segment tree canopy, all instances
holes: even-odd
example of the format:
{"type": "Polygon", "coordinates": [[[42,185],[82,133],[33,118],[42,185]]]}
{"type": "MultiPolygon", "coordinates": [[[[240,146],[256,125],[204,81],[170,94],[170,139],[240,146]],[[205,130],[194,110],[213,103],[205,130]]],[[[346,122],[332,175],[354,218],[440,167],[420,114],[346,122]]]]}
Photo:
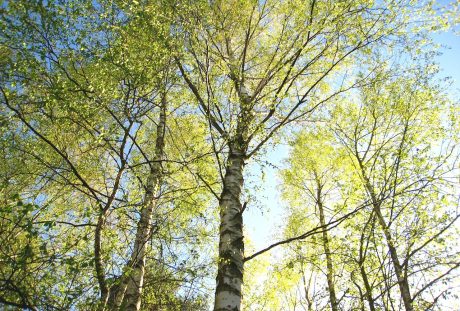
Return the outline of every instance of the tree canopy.
{"type": "Polygon", "coordinates": [[[443,77],[437,61],[442,49],[432,39],[440,31],[456,32],[459,5],[455,2],[418,1],[246,0],[212,1],[120,0],[4,0],[0,5],[0,246],[0,305],[7,310],[333,310],[455,310],[460,304],[456,291],[460,280],[459,223],[460,139],[459,106],[450,80],[443,77]],[[247,214],[248,209],[270,211],[270,207],[261,207],[261,188],[267,182],[278,187],[284,218],[274,221],[282,225],[255,247],[247,226],[265,226],[247,214]],[[266,181],[255,172],[270,165],[279,178],[266,181]],[[274,152],[285,152],[289,156],[275,164],[269,156],[274,152]]]}

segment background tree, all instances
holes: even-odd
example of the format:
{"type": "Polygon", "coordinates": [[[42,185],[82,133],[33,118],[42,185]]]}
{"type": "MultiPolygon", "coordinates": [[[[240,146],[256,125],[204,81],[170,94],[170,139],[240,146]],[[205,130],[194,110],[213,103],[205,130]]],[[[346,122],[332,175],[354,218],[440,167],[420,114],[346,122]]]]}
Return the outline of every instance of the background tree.
{"type": "Polygon", "coordinates": [[[393,310],[412,308],[418,310],[444,309],[443,301],[453,298],[450,286],[442,286],[442,280],[446,278],[445,284],[450,284],[459,275],[454,271],[459,267],[456,253],[448,241],[458,233],[455,224],[458,219],[458,195],[455,184],[458,172],[458,137],[454,129],[458,126],[452,117],[457,108],[436,89],[426,84],[414,84],[409,76],[395,79],[378,79],[372,84],[361,89],[360,94],[340,99],[325,123],[318,123],[312,132],[299,132],[292,146],[287,169],[283,170],[284,192],[288,203],[288,224],[285,236],[302,236],[302,228],[327,228],[327,241],[335,246],[332,254],[325,246],[324,231],[288,246],[273,273],[273,277],[281,273],[280,279],[296,280],[286,288],[273,289],[270,280],[266,286],[267,290],[280,292],[268,302],[276,309],[293,309],[276,304],[279,297],[287,296],[301,304],[305,302],[305,309],[312,308],[308,291],[302,293],[297,289],[306,283],[302,277],[322,271],[327,278],[317,278],[315,286],[321,290],[313,302],[317,304],[325,298],[331,306],[330,280],[331,270],[340,275],[340,282],[332,282],[342,307],[346,309],[393,310]],[[323,198],[323,207],[330,215],[328,221],[322,222],[318,198],[323,198]],[[401,263],[402,272],[398,278],[394,258],[401,263]],[[410,299],[405,296],[401,286],[407,286],[410,299]],[[388,236],[392,238],[393,250],[388,245],[388,236]],[[367,183],[372,183],[374,199],[367,183]],[[381,210],[377,216],[376,206],[381,210]],[[327,210],[328,205],[336,206],[327,210]]]}
{"type": "MultiPolygon", "coordinates": [[[[186,231],[201,240],[206,240],[204,204],[193,205],[209,198],[205,184],[194,176],[196,168],[206,163],[206,144],[202,138],[203,131],[199,120],[179,116],[184,106],[179,99],[169,105],[166,94],[178,94],[168,76],[166,53],[157,35],[167,26],[159,21],[146,25],[133,6],[119,7],[103,3],[80,6],[73,2],[44,4],[25,1],[7,4],[8,13],[3,20],[6,44],[4,48],[10,58],[4,63],[6,75],[2,75],[2,116],[12,121],[5,128],[5,144],[22,159],[30,170],[31,178],[22,180],[21,199],[31,203],[26,204],[31,215],[27,220],[35,236],[45,237],[57,254],[40,260],[52,262],[65,270],[45,270],[49,274],[60,275],[63,280],[74,280],[68,285],[52,278],[67,305],[60,303],[56,308],[67,309],[72,305],[93,303],[96,298],[89,290],[99,289],[102,309],[113,289],[120,288],[120,281],[136,279],[121,302],[128,308],[138,309],[144,274],[143,266],[147,256],[145,245],[156,232],[159,238],[168,232],[167,241],[186,231]],[[196,143],[194,147],[177,150],[177,145],[165,148],[165,134],[171,143],[177,144],[177,140],[196,143]],[[183,227],[171,229],[170,221],[182,221],[183,227]],[[172,126],[166,128],[166,114],[175,119],[172,126]],[[152,67],[146,69],[142,63],[150,58],[152,67]],[[169,175],[161,182],[158,177],[164,171],[169,175]],[[136,17],[131,23],[127,23],[129,15],[136,17]],[[168,193],[175,193],[173,202],[168,193]],[[160,195],[166,198],[158,204],[160,195]],[[144,203],[152,200],[153,195],[156,203],[144,203]],[[187,133],[181,127],[190,129],[187,133]],[[157,139],[157,146],[151,143],[157,139]]],[[[161,259],[159,267],[175,256],[175,267],[184,275],[193,273],[188,266],[197,264],[198,257],[180,266],[175,253],[187,250],[174,243],[159,242],[161,246],[175,244],[174,251],[163,254],[156,248],[149,256],[161,259]]],[[[24,298],[17,296],[9,302],[14,304],[32,301],[35,309],[43,307],[36,297],[24,298]]],[[[6,285],[18,281],[14,275],[22,270],[15,269],[4,281],[6,285]]],[[[204,178],[213,175],[212,170],[202,168],[199,174],[204,178]]],[[[21,181],[7,176],[7,187],[21,181]]],[[[43,282],[39,286],[46,292],[53,287],[43,282]]],[[[5,285],[7,297],[12,289],[5,285]]],[[[185,281],[173,289],[174,294],[185,281]]],[[[10,159],[7,165],[16,165],[10,159]]],[[[30,271],[26,266],[21,273],[30,271]]]]}
{"type": "MultiPolygon", "coordinates": [[[[458,139],[454,133],[455,123],[451,117],[454,110],[442,95],[419,80],[417,84],[407,76],[404,80],[399,79],[382,84],[377,83],[362,91],[362,105],[356,110],[346,110],[345,115],[353,119],[342,117],[336,131],[337,135],[347,147],[354,160],[354,166],[361,178],[362,184],[373,207],[372,211],[386,243],[394,275],[406,310],[413,310],[415,300],[410,291],[420,294],[427,288],[410,289],[410,278],[416,278],[416,272],[428,273],[429,268],[420,270],[411,264],[424,266],[430,249],[434,251],[430,256],[440,256],[445,250],[443,246],[436,243],[437,238],[450,230],[458,217],[454,207],[457,205],[455,187],[452,182],[457,170],[458,139]],[[418,253],[425,247],[427,253],[418,258],[418,253]],[[354,124],[351,131],[345,130],[350,124],[354,124]]],[[[458,267],[454,255],[449,254],[449,271],[458,267]]],[[[438,265],[427,264],[437,270],[445,261],[438,257],[438,265]]],[[[430,286],[442,278],[437,279],[430,286]]],[[[433,303],[437,300],[434,296],[433,303]]]]}

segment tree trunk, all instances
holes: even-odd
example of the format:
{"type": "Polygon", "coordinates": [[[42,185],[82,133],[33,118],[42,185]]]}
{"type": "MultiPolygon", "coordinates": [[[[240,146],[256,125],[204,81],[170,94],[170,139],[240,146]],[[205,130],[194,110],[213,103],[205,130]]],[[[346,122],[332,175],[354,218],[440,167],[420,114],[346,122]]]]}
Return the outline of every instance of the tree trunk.
{"type": "Polygon", "coordinates": [[[351,280],[358,290],[359,294],[360,306],[361,311],[365,311],[365,301],[364,303],[365,297],[365,293],[363,293],[363,292],[360,285],[355,281],[354,272],[354,270],[351,274],[351,280]]]}
{"type": "Polygon", "coordinates": [[[126,311],[140,311],[141,299],[145,270],[145,247],[150,238],[152,217],[157,201],[157,195],[162,179],[162,163],[164,156],[166,117],[166,96],[164,95],[162,99],[161,108],[157,130],[155,155],[151,165],[151,169],[147,181],[146,190],[144,198],[144,202],[137,228],[135,240],[131,257],[120,283],[116,289],[114,287],[114,292],[111,298],[111,308],[126,311]]]}
{"type": "Polygon", "coordinates": [[[374,302],[372,290],[365,267],[365,263],[367,255],[367,244],[365,247],[364,244],[365,242],[369,242],[370,235],[366,237],[365,235],[367,231],[367,226],[371,223],[371,227],[370,231],[372,232],[375,226],[375,217],[373,213],[372,213],[365,225],[362,232],[360,239],[359,256],[358,262],[361,276],[363,281],[366,292],[365,293],[366,300],[368,301],[370,311],[374,311],[376,310],[374,302]]]}
{"type": "MultiPolygon", "coordinates": [[[[329,241],[327,230],[323,230],[322,235],[323,245],[326,258],[327,273],[326,274],[330,299],[331,307],[332,311],[339,311],[335,290],[333,277],[334,277],[333,265],[332,258],[330,250],[329,241]]],[[[321,185],[317,179],[317,198],[316,198],[319,211],[319,215],[320,221],[321,226],[326,227],[325,217],[324,214],[324,210],[321,198],[321,185]]]]}
{"type": "Polygon", "coordinates": [[[312,273],[310,276],[308,283],[307,285],[307,283],[305,275],[305,269],[303,268],[303,264],[301,261],[302,269],[302,276],[304,292],[305,298],[307,302],[308,311],[309,311],[313,310],[312,305],[313,303],[311,298],[310,300],[309,291],[313,272],[312,273]]]}
{"type": "Polygon", "coordinates": [[[374,304],[374,300],[372,296],[372,289],[369,282],[367,275],[367,274],[364,267],[364,263],[360,263],[360,272],[365,288],[366,291],[365,296],[368,302],[370,310],[373,311],[377,310],[376,309],[374,304]]]}
{"type": "Polygon", "coordinates": [[[240,311],[242,295],[241,290],[243,279],[243,260],[244,246],[243,237],[242,206],[240,199],[243,183],[244,151],[243,153],[241,146],[230,145],[229,155],[227,161],[223,187],[219,202],[220,214],[220,229],[218,273],[217,274],[214,311],[240,311]]]}
{"type": "Polygon", "coordinates": [[[104,211],[99,215],[95,233],[94,251],[95,259],[95,264],[96,276],[98,280],[99,285],[101,294],[100,303],[97,310],[103,310],[106,306],[109,294],[109,289],[107,288],[104,271],[104,267],[102,259],[102,243],[101,239],[103,227],[105,223],[106,217],[106,212],[104,211]]]}
{"type": "Polygon", "coordinates": [[[397,279],[401,295],[406,311],[413,311],[412,301],[408,282],[407,278],[404,276],[402,266],[398,257],[397,251],[394,245],[394,241],[389,228],[385,220],[381,211],[381,205],[367,176],[365,173],[361,160],[359,163],[364,180],[366,189],[369,193],[371,199],[374,212],[376,214],[377,220],[384,234],[387,244],[390,255],[391,260],[397,279]]]}
{"type": "Polygon", "coordinates": [[[376,209],[376,214],[380,225],[384,233],[387,243],[390,255],[393,265],[397,279],[401,295],[406,311],[413,311],[412,301],[408,282],[407,278],[404,276],[402,266],[400,263],[395,246],[393,241],[392,236],[380,210],[380,206],[377,205],[373,207],[376,209]]]}

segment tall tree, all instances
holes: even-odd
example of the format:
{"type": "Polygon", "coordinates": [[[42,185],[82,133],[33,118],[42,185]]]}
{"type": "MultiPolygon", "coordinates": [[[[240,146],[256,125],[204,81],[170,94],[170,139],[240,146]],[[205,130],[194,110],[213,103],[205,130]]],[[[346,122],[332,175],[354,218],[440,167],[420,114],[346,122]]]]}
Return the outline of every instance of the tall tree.
{"type": "MultiPolygon", "coordinates": [[[[286,199],[290,201],[290,206],[295,209],[302,205],[305,217],[314,214],[319,221],[319,226],[327,228],[329,220],[325,221],[329,210],[334,213],[334,208],[328,207],[336,187],[335,183],[339,180],[340,164],[340,158],[344,156],[339,149],[327,145],[328,139],[323,137],[318,133],[307,133],[303,132],[298,135],[292,149],[289,160],[289,168],[283,172],[284,191],[286,199]],[[314,208],[307,208],[309,205],[314,206],[314,208]],[[313,209],[313,211],[307,211],[313,209]]],[[[326,267],[325,267],[330,306],[333,311],[339,310],[338,300],[335,288],[336,284],[335,269],[338,267],[331,255],[337,251],[331,252],[331,239],[330,234],[327,230],[323,230],[321,234],[321,245],[325,258],[326,267]]],[[[298,213],[294,212],[294,217],[301,217],[298,213]]]]}
{"type": "Polygon", "coordinates": [[[348,79],[351,74],[338,70],[347,68],[363,54],[380,47],[393,48],[396,43],[410,44],[417,36],[411,23],[418,23],[414,17],[431,11],[429,6],[417,7],[410,2],[392,1],[384,3],[369,1],[342,2],[341,1],[235,1],[197,2],[197,6],[187,7],[186,14],[178,9],[181,24],[180,31],[184,32],[186,41],[182,52],[176,58],[177,67],[209,124],[212,138],[218,148],[225,146],[225,157],[219,160],[225,170],[222,174],[222,187],[219,200],[220,222],[220,234],[218,268],[214,310],[241,310],[244,257],[243,219],[244,206],[240,200],[244,182],[244,165],[251,159],[287,124],[308,116],[324,103],[341,93],[363,82],[366,78],[348,79]],[[335,79],[343,81],[333,86],[327,83],[335,79]]]}
{"type": "Polygon", "coordinates": [[[419,79],[417,84],[409,77],[393,81],[373,84],[363,90],[361,106],[355,110],[345,110],[341,121],[336,130],[338,136],[347,148],[354,159],[355,168],[361,179],[363,186],[372,206],[372,212],[384,237],[405,310],[414,310],[414,304],[410,283],[412,256],[433,242],[435,238],[449,230],[459,216],[455,213],[449,215],[445,221],[437,220],[438,230],[426,230],[423,234],[414,228],[423,223],[426,228],[431,228],[430,221],[423,216],[423,210],[432,209],[434,214],[437,209],[446,209],[445,213],[451,213],[450,208],[455,196],[448,185],[447,176],[455,171],[456,157],[452,157],[458,150],[458,141],[454,134],[448,135],[456,127],[449,119],[452,112],[450,104],[436,90],[429,87],[419,79]],[[438,190],[442,183],[446,190],[443,204],[434,204],[422,207],[427,197],[440,197],[438,190]],[[438,138],[452,136],[447,142],[438,138]],[[416,247],[420,240],[425,240],[422,244],[416,247]],[[432,146],[437,146],[436,152],[432,146]]]}
{"type": "MultiPolygon", "coordinates": [[[[140,12],[148,13],[160,4],[155,2],[147,7],[99,2],[80,6],[72,1],[41,3],[20,1],[7,4],[2,20],[4,33],[2,51],[7,57],[2,63],[2,117],[12,121],[5,129],[4,141],[8,149],[22,157],[29,167],[31,178],[22,180],[20,191],[29,215],[26,219],[35,235],[47,235],[55,252],[48,260],[54,265],[47,273],[72,274],[72,282],[58,294],[66,301],[59,306],[67,310],[72,303],[67,295],[94,302],[94,296],[80,294],[92,287],[100,291],[99,307],[104,309],[110,296],[117,296],[123,309],[139,309],[144,279],[146,258],[159,254],[160,250],[146,251],[147,245],[155,232],[169,231],[168,240],[179,233],[171,231],[169,222],[193,218],[204,210],[205,204],[194,207],[194,200],[207,200],[206,185],[194,176],[196,169],[206,163],[206,143],[202,143],[202,121],[182,117],[176,112],[184,109],[180,99],[172,103],[166,97],[169,92],[180,98],[170,74],[168,52],[160,36],[168,34],[169,26],[161,20],[146,18],[140,12]],[[166,144],[168,114],[177,116],[169,127],[170,141],[179,140],[194,144],[202,149],[191,147],[186,152],[166,144]],[[173,208],[165,215],[159,212],[160,206],[168,204],[166,189],[176,194],[175,206],[183,206],[188,211],[179,211],[173,208]],[[179,127],[190,127],[192,121],[196,128],[187,132],[185,140],[179,127]],[[188,204],[179,196],[188,192],[188,204]],[[167,178],[163,178],[164,170],[172,170],[167,178]],[[57,267],[63,260],[65,264],[62,272],[57,267]],[[144,67],[144,60],[150,60],[150,67],[144,67]],[[90,283],[93,274],[98,283],[90,283]],[[94,266],[94,271],[88,271],[88,266],[94,266]],[[64,244],[61,249],[55,249],[60,243],[64,244]],[[158,201],[165,194],[165,200],[158,201]]],[[[24,304],[32,298],[27,293],[8,301],[12,304],[24,304]]],[[[4,284],[20,280],[12,277],[22,270],[20,266],[15,270],[4,269],[12,276],[4,278],[4,284]]],[[[6,170],[7,192],[13,191],[9,184],[21,182],[6,170]]],[[[196,225],[195,232],[186,223],[181,229],[198,234],[204,227],[196,225]]],[[[212,175],[210,169],[201,169],[200,176],[204,179],[212,175]]],[[[191,274],[187,265],[183,265],[181,274],[191,274]]],[[[33,294],[29,287],[16,291],[33,294]]],[[[45,306],[32,299],[38,308],[45,306]]],[[[6,193],[7,205],[13,204],[6,193]]],[[[44,285],[52,279],[38,286],[46,291],[44,285]]],[[[11,287],[6,286],[4,291],[11,292],[11,287]]]]}
{"type": "Polygon", "coordinates": [[[454,121],[425,111],[440,93],[416,90],[414,100],[427,105],[411,106],[406,96],[416,83],[375,75],[393,61],[419,62],[429,45],[428,34],[445,23],[429,4],[410,1],[356,1],[302,0],[184,1],[144,0],[140,1],[20,0],[0,4],[0,157],[0,201],[5,208],[0,210],[0,241],[8,245],[0,253],[0,303],[25,309],[66,309],[135,310],[154,308],[206,308],[210,275],[217,271],[214,310],[241,310],[244,263],[279,246],[295,242],[267,277],[281,281],[279,290],[273,289],[264,298],[284,300],[291,309],[304,305],[311,309],[326,305],[325,296],[333,309],[370,306],[392,308],[401,296],[395,289],[406,290],[406,305],[429,307],[449,291],[441,287],[437,297],[429,297],[434,285],[450,278],[458,263],[446,259],[452,250],[441,251],[455,225],[456,213],[433,219],[419,210],[420,205],[435,213],[454,205],[453,184],[445,175],[452,171],[454,149],[439,142],[452,132],[441,127],[454,121]],[[346,185],[336,185],[342,199],[349,197],[347,204],[336,204],[326,190],[336,178],[317,167],[315,182],[308,184],[317,212],[307,225],[301,225],[301,211],[293,205],[289,226],[281,240],[246,256],[243,217],[251,196],[258,195],[244,182],[255,161],[263,160],[265,150],[304,126],[321,129],[299,149],[317,148],[317,159],[328,158],[330,140],[338,139],[354,160],[339,160],[347,164],[346,185]],[[335,136],[311,121],[314,114],[335,125],[335,136]],[[434,128],[437,138],[426,134],[420,120],[442,125],[434,128]],[[212,242],[219,238],[219,248],[214,272],[212,242]],[[367,152],[363,155],[369,133],[374,133],[367,152]],[[395,256],[388,257],[387,250],[393,243],[395,256]],[[443,155],[435,157],[432,152],[439,149],[443,155]],[[384,122],[395,126],[387,131],[384,122]],[[450,189],[445,195],[437,189],[450,189]]]}

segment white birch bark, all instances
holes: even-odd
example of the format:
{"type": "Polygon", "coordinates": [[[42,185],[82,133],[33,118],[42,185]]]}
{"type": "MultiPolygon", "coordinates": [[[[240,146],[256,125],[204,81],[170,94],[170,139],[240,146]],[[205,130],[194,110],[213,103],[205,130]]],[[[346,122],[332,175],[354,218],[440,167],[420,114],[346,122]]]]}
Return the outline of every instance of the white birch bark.
{"type": "Polygon", "coordinates": [[[120,283],[112,294],[110,309],[129,311],[136,311],[140,310],[143,285],[144,281],[146,245],[150,238],[152,222],[152,218],[157,201],[158,192],[162,179],[162,163],[164,156],[166,117],[166,96],[164,95],[162,100],[159,121],[157,127],[157,135],[155,147],[155,155],[151,165],[151,169],[147,181],[144,202],[137,228],[135,240],[131,257],[120,283]]]}
{"type": "Polygon", "coordinates": [[[243,177],[244,155],[239,146],[234,146],[230,148],[230,153],[227,162],[222,192],[220,198],[219,203],[221,223],[219,233],[220,233],[219,252],[218,274],[216,280],[217,285],[216,287],[214,311],[237,311],[241,310],[241,289],[243,281],[243,262],[244,254],[242,212],[242,206],[240,199],[243,183],[243,177]]]}

